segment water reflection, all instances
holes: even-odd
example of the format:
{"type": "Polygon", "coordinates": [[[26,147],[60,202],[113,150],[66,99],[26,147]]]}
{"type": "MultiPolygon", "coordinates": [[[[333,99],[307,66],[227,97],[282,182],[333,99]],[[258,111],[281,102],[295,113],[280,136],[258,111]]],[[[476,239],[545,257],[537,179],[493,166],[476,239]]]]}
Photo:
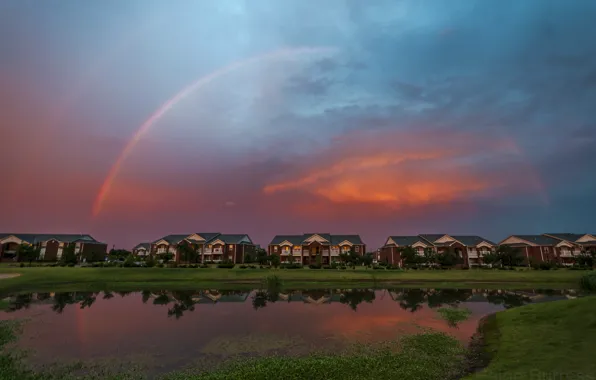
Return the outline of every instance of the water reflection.
{"type": "MultiPolygon", "coordinates": [[[[426,307],[433,309],[448,305],[479,302],[500,305],[506,309],[536,302],[577,297],[578,293],[574,290],[540,290],[456,289],[427,289],[393,288],[384,290],[366,289],[327,289],[299,290],[259,289],[250,291],[244,290],[225,290],[209,289],[201,290],[151,291],[145,290],[140,292],[142,303],[160,306],[168,306],[167,315],[179,320],[186,313],[195,311],[196,305],[227,303],[231,302],[242,303],[250,301],[254,310],[258,310],[276,303],[299,303],[321,305],[336,303],[346,305],[355,312],[362,303],[374,303],[377,297],[387,295],[398,304],[401,309],[414,313],[426,307]]],[[[8,305],[4,311],[11,312],[27,309],[36,304],[49,304],[54,312],[60,314],[70,305],[78,305],[80,309],[91,308],[99,298],[109,301],[117,295],[123,298],[136,293],[131,292],[105,291],[103,292],[81,292],[25,293],[13,294],[4,299],[8,305]]]]}

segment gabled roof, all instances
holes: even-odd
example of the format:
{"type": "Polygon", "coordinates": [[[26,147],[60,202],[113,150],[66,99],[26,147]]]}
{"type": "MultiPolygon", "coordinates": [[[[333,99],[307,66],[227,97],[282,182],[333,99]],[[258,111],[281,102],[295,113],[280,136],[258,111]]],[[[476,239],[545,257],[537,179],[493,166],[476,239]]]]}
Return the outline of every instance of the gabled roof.
{"type": "Polygon", "coordinates": [[[390,236],[391,239],[399,246],[410,246],[418,242],[424,243],[426,245],[432,245],[427,241],[418,236],[390,236]]]}
{"type": "Polygon", "coordinates": [[[19,239],[27,242],[33,244],[50,240],[54,240],[66,243],[81,242],[100,243],[90,235],[86,234],[31,234],[9,233],[0,233],[0,240],[10,236],[13,236],[19,239]]]}
{"type": "Polygon", "coordinates": [[[510,237],[514,237],[540,246],[548,246],[555,245],[559,243],[559,240],[554,238],[542,235],[513,235],[510,237]]]}
{"type": "Polygon", "coordinates": [[[564,233],[547,233],[542,235],[545,235],[543,236],[553,237],[557,239],[566,241],[571,242],[575,242],[582,237],[586,235],[584,234],[564,233]]]}
{"type": "Polygon", "coordinates": [[[226,244],[239,244],[244,243],[248,243],[242,241],[248,239],[248,240],[252,245],[252,241],[250,238],[247,234],[221,234],[219,235],[214,237],[205,243],[210,243],[210,242],[218,239],[222,241],[226,244]]]}
{"type": "Polygon", "coordinates": [[[150,250],[151,246],[151,243],[147,242],[143,243],[141,243],[134,247],[133,250],[135,250],[143,248],[147,250],[150,250]]]}
{"type": "Polygon", "coordinates": [[[269,245],[278,245],[287,240],[288,241],[294,245],[301,245],[303,240],[303,235],[276,235],[272,240],[269,245]]]}
{"type": "Polygon", "coordinates": [[[347,241],[355,245],[364,245],[359,235],[332,235],[328,233],[306,233],[301,235],[276,235],[271,241],[268,245],[279,245],[285,241],[287,241],[295,245],[300,245],[304,244],[306,240],[315,235],[317,235],[326,240],[332,245],[337,245],[345,241],[347,241]]]}
{"type": "Polygon", "coordinates": [[[160,240],[164,240],[170,244],[177,244],[186,238],[194,234],[196,234],[202,237],[207,241],[211,240],[221,234],[219,233],[204,233],[194,232],[196,233],[180,234],[174,234],[165,236],[156,240],[152,242],[154,244],[160,241],[160,240]]]}
{"type": "Polygon", "coordinates": [[[345,241],[347,241],[355,245],[360,245],[364,244],[361,239],[359,235],[331,235],[331,243],[332,245],[336,245],[341,243],[345,241]]]}
{"type": "Polygon", "coordinates": [[[418,236],[430,243],[432,244],[437,240],[441,238],[447,234],[420,234],[418,236]]]}
{"type": "Polygon", "coordinates": [[[489,240],[479,236],[469,235],[449,235],[466,246],[475,246],[483,242],[484,242],[488,243],[492,245],[496,245],[495,243],[489,240]]]}

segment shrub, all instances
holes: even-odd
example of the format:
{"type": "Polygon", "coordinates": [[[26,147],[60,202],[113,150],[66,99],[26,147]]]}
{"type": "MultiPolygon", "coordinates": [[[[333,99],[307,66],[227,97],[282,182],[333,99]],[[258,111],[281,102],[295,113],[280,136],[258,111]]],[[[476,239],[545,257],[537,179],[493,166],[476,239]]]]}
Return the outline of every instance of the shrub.
{"type": "Polygon", "coordinates": [[[199,265],[197,264],[192,264],[188,266],[190,267],[188,268],[192,268],[195,269],[199,267],[199,265]]]}
{"type": "Polygon", "coordinates": [[[200,268],[209,268],[210,266],[206,264],[202,264],[201,263],[200,268]]]}
{"type": "Polygon", "coordinates": [[[145,260],[145,265],[148,267],[153,267],[157,264],[156,263],[155,259],[151,256],[145,260]]]}
{"type": "Polygon", "coordinates": [[[217,268],[223,268],[230,269],[235,267],[235,264],[230,262],[222,262],[217,265],[217,268]]]}
{"type": "Polygon", "coordinates": [[[373,266],[373,269],[376,270],[383,270],[387,269],[383,266],[377,265],[378,266],[373,266]]]}
{"type": "Polygon", "coordinates": [[[318,264],[310,264],[309,267],[311,269],[321,269],[322,266],[318,264]]]}
{"type": "Polygon", "coordinates": [[[242,269],[246,269],[249,267],[246,265],[240,265],[239,268],[242,269]]]}
{"type": "Polygon", "coordinates": [[[257,269],[257,266],[255,265],[250,265],[250,267],[249,265],[250,269],[257,269]]]}
{"type": "Polygon", "coordinates": [[[75,264],[71,262],[72,263],[68,263],[67,266],[70,267],[74,267],[75,265],[75,264]]]}
{"type": "Polygon", "coordinates": [[[343,265],[338,268],[341,270],[345,270],[348,268],[344,265],[343,265]]]}
{"type": "Polygon", "coordinates": [[[330,269],[336,269],[331,266],[329,265],[324,265],[323,264],[322,269],[332,270],[330,269]]]}
{"type": "Polygon", "coordinates": [[[580,280],[580,287],[585,290],[592,291],[596,291],[596,274],[592,273],[583,276],[580,280]]]}
{"type": "Polygon", "coordinates": [[[156,267],[160,268],[164,268],[164,264],[162,263],[160,263],[156,265],[158,266],[156,267]]]}
{"type": "Polygon", "coordinates": [[[301,269],[304,267],[300,264],[298,263],[292,263],[290,264],[282,264],[280,267],[280,268],[285,269],[301,269]]]}
{"type": "Polygon", "coordinates": [[[135,259],[133,255],[132,254],[127,256],[123,264],[124,267],[134,267],[136,266],[135,261],[135,259]]]}

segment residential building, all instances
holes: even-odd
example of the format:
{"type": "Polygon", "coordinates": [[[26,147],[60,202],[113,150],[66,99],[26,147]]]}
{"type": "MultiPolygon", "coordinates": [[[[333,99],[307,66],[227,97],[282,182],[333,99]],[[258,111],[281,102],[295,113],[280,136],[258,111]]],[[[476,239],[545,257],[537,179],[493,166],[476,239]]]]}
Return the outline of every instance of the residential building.
{"type": "Polygon", "coordinates": [[[144,242],[146,243],[141,243],[134,247],[132,251],[132,254],[138,256],[146,256],[150,254],[151,252],[151,243],[149,242],[144,242]]]}
{"type": "Polygon", "coordinates": [[[328,264],[339,259],[340,254],[354,252],[359,255],[363,255],[366,251],[366,246],[362,241],[359,235],[332,235],[328,233],[307,233],[299,235],[277,235],[273,238],[268,247],[268,255],[279,254],[282,262],[290,262],[290,256],[292,256],[295,262],[306,265],[315,263],[317,256],[321,256],[321,264],[328,264]]]}
{"type": "Polygon", "coordinates": [[[394,265],[403,266],[403,262],[400,255],[400,251],[405,247],[410,247],[416,250],[419,255],[423,255],[425,250],[429,249],[433,252],[440,254],[448,250],[452,250],[456,254],[462,259],[462,265],[467,266],[476,266],[482,264],[482,256],[495,250],[496,246],[493,242],[480,236],[470,235],[425,234],[411,236],[389,236],[381,250],[380,257],[380,261],[394,265]]]}
{"type": "MultiPolygon", "coordinates": [[[[247,254],[254,252],[255,247],[250,237],[246,234],[197,233],[190,234],[168,235],[150,243],[150,254],[156,256],[168,252],[173,255],[173,261],[178,262],[186,262],[181,254],[180,245],[185,244],[191,246],[197,253],[197,262],[221,262],[227,260],[237,263],[243,263],[247,254]]],[[[141,249],[142,243],[135,247],[138,253],[146,253],[141,249]]]]}
{"type": "Polygon", "coordinates": [[[498,244],[501,245],[519,249],[525,259],[524,262],[527,266],[534,262],[558,261],[557,245],[562,241],[559,239],[545,235],[511,235],[498,244]]]}
{"type": "Polygon", "coordinates": [[[0,260],[16,260],[18,249],[21,244],[31,245],[40,249],[40,260],[49,261],[54,261],[59,260],[62,256],[63,250],[69,245],[74,244],[74,252],[80,260],[94,261],[103,260],[106,254],[107,249],[107,245],[94,239],[92,236],[85,234],[26,234],[0,233],[0,260]]]}

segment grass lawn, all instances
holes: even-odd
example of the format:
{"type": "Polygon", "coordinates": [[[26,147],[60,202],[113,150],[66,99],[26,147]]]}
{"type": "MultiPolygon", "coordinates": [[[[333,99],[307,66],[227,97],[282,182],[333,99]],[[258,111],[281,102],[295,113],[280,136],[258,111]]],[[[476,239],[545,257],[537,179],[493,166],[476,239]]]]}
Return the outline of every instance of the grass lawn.
{"type": "Polygon", "coordinates": [[[468,379],[472,380],[499,379],[596,379],[596,296],[573,300],[529,305],[498,313],[488,320],[484,329],[488,353],[492,358],[487,368],[468,379]]]}
{"type": "Polygon", "coordinates": [[[427,286],[434,287],[488,287],[493,286],[515,288],[578,288],[580,276],[587,272],[567,270],[539,271],[522,270],[516,271],[488,270],[410,270],[406,271],[359,269],[353,270],[273,269],[230,269],[208,268],[199,269],[165,268],[97,268],[39,267],[25,268],[0,266],[0,274],[19,273],[19,277],[0,279],[0,292],[49,290],[54,291],[81,290],[101,290],[105,289],[120,290],[161,289],[186,289],[212,287],[221,288],[232,288],[253,287],[270,275],[276,275],[281,279],[284,287],[300,287],[319,288],[331,285],[356,286],[388,286],[401,285],[411,287],[427,286]]]}

